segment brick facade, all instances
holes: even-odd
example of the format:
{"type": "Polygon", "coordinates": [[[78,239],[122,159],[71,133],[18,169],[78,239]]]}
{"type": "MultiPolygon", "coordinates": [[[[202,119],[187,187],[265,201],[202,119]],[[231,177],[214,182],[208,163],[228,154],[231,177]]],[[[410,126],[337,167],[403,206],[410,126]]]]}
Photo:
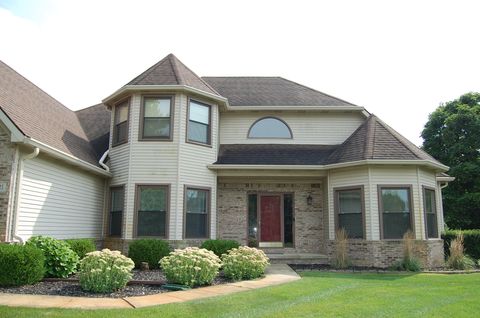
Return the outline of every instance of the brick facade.
{"type": "Polygon", "coordinates": [[[294,228],[294,243],[296,252],[315,253],[321,253],[323,249],[323,245],[318,243],[324,241],[324,236],[325,232],[323,218],[323,188],[321,183],[311,184],[287,183],[219,183],[217,189],[218,193],[217,210],[217,237],[224,239],[232,239],[237,241],[244,245],[247,245],[247,222],[248,200],[247,195],[250,193],[293,193],[295,223],[294,228]],[[308,206],[307,201],[308,196],[312,196],[312,204],[308,206]]]}
{"type": "MultiPolygon", "coordinates": [[[[403,258],[403,244],[402,240],[367,241],[365,240],[351,240],[348,245],[348,255],[349,259],[353,265],[364,267],[386,268],[403,258]]],[[[428,268],[436,268],[444,265],[444,259],[443,240],[419,240],[415,241],[416,255],[419,259],[423,267],[428,268]]],[[[327,254],[330,260],[333,261],[334,255],[335,241],[327,241],[327,254]]]]}
{"type": "Polygon", "coordinates": [[[14,161],[15,151],[15,146],[10,141],[10,134],[0,125],[0,183],[5,183],[6,187],[5,191],[0,193],[0,242],[5,241],[6,236],[7,220],[7,215],[8,207],[10,203],[9,192],[11,182],[12,166],[14,161]]]}

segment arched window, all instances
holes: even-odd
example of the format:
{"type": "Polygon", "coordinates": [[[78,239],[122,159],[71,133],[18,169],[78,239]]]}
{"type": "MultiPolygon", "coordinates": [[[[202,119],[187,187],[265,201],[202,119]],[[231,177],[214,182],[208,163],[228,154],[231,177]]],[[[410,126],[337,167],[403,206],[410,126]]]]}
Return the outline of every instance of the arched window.
{"type": "Polygon", "coordinates": [[[277,138],[292,139],[292,133],[289,127],[283,120],[273,117],[265,117],[260,119],[253,123],[249,130],[248,134],[248,138],[277,138]]]}

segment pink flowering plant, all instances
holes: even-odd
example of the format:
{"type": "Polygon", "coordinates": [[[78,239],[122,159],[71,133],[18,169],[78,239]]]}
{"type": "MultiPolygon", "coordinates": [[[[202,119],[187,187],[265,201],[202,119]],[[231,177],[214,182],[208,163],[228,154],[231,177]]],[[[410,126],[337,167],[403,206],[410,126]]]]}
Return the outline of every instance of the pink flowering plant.
{"type": "Polygon", "coordinates": [[[269,260],[263,251],[252,247],[243,246],[241,247],[232,249],[226,254],[222,254],[223,270],[225,276],[233,280],[252,279],[260,277],[264,275],[266,267],[269,265],[269,260]]]}
{"type": "Polygon", "coordinates": [[[86,255],[80,262],[79,282],[83,290],[98,293],[109,293],[124,288],[129,280],[132,278],[132,270],[134,267],[134,262],[129,258],[123,255],[118,251],[112,251],[108,249],[103,249],[102,251],[98,251],[87,253],[86,255]]]}
{"type": "Polygon", "coordinates": [[[206,249],[194,247],[190,247],[183,249],[176,249],[167,256],[161,259],[159,263],[168,281],[168,282],[190,286],[190,287],[202,285],[211,284],[217,275],[218,275],[221,264],[220,258],[212,252],[206,249]]]}

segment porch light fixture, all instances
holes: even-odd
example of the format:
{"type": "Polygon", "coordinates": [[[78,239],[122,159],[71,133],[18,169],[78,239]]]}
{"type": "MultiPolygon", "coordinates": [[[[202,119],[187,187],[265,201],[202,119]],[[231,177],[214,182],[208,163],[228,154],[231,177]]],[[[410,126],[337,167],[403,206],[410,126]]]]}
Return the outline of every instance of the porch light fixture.
{"type": "Polygon", "coordinates": [[[307,203],[308,205],[312,205],[312,203],[313,199],[311,195],[308,195],[307,199],[307,203]]]}

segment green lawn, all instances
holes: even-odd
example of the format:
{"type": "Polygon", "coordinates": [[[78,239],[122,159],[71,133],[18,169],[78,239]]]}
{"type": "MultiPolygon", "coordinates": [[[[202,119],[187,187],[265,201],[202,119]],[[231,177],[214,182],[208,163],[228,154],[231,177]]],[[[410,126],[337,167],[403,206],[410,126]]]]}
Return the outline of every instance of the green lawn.
{"type": "Polygon", "coordinates": [[[0,307],[0,318],[12,317],[16,318],[25,317],[185,317],[475,317],[480,313],[480,274],[452,275],[419,274],[415,275],[399,274],[346,274],[306,272],[301,280],[288,284],[204,300],[132,310],[102,310],[92,311],[49,309],[39,309],[0,307]]]}

